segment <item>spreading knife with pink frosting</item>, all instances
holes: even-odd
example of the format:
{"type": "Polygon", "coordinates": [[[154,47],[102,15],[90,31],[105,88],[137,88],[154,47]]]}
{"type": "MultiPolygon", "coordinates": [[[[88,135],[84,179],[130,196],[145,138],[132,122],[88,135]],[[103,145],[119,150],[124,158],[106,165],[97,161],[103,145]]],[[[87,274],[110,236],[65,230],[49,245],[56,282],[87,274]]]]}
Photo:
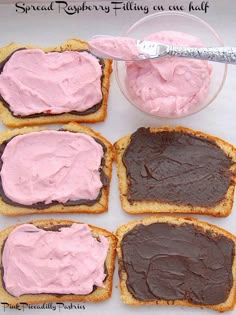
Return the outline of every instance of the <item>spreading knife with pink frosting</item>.
{"type": "MultiPolygon", "coordinates": [[[[212,71],[212,65],[204,60],[177,58],[178,57],[166,58],[159,58],[147,59],[143,61],[136,60],[142,51],[137,47],[135,39],[122,37],[118,38],[101,38],[97,37],[90,42],[90,46],[99,49],[99,52],[109,54],[115,58],[121,60],[123,58],[130,59],[125,62],[125,72],[124,82],[126,86],[127,93],[138,108],[152,115],[159,115],[163,117],[178,117],[195,111],[207,96],[209,91],[212,71]]],[[[204,46],[200,39],[187,33],[172,31],[162,31],[150,35],[145,38],[146,43],[152,42],[154,46],[160,43],[163,47],[171,46],[200,48],[204,46]]]]}
{"type": "Polygon", "coordinates": [[[140,61],[148,59],[152,59],[169,56],[204,60],[217,62],[231,64],[236,64],[236,47],[189,47],[166,45],[146,40],[137,40],[133,38],[123,37],[114,37],[102,35],[96,35],[89,42],[89,50],[95,55],[102,58],[109,59],[129,61],[140,61]]]}

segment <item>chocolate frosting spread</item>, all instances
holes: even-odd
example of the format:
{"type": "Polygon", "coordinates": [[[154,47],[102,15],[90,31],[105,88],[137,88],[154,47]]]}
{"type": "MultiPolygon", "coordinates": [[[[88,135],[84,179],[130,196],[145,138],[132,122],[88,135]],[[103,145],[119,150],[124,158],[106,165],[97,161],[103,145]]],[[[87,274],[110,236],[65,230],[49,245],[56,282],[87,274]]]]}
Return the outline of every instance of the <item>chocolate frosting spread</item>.
{"type": "MultiPolygon", "coordinates": [[[[109,184],[109,180],[105,173],[104,174],[103,168],[105,161],[103,157],[102,159],[100,173],[101,183],[102,181],[103,186],[101,189],[99,194],[95,200],[88,200],[84,199],[76,200],[70,200],[63,204],[63,205],[67,206],[80,205],[86,205],[91,206],[93,205],[100,200],[102,194],[102,190],[103,188],[108,186],[109,184]]],[[[31,206],[20,204],[18,203],[13,201],[7,197],[3,189],[2,184],[1,175],[0,177],[0,196],[5,203],[6,201],[6,203],[17,207],[18,206],[26,208],[41,210],[46,209],[54,205],[56,205],[60,204],[60,203],[56,201],[46,204],[42,202],[39,202],[35,204],[29,205],[31,206]]],[[[0,173],[1,171],[3,162],[2,161],[2,155],[7,144],[11,139],[0,144],[0,173]]],[[[104,144],[98,139],[94,138],[96,142],[97,142],[103,147],[104,155],[106,151],[106,148],[104,144]]],[[[60,129],[59,131],[64,131],[64,129],[60,129]]]]}
{"type": "MultiPolygon", "coordinates": [[[[25,116],[15,115],[11,110],[9,105],[0,94],[0,100],[6,108],[10,111],[13,116],[24,119],[25,118],[33,118],[45,116],[59,116],[64,114],[66,113],[52,114],[42,113],[29,115],[25,116]]],[[[84,111],[72,111],[65,114],[67,114],[80,115],[80,116],[87,115],[94,113],[102,106],[102,101],[98,103],[84,111]]],[[[12,53],[2,61],[0,63],[0,74],[1,74],[3,70],[5,65],[9,60],[13,54],[17,51],[26,49],[28,48],[19,48],[12,53]]],[[[94,56],[95,57],[98,59],[103,71],[104,71],[105,64],[103,60],[94,56]]],[[[101,85],[102,85],[104,74],[102,74],[101,81],[101,85]]],[[[87,50],[80,50],[80,52],[85,51],[89,53],[91,53],[87,50]]]]}
{"type": "Polygon", "coordinates": [[[232,269],[233,259],[235,253],[234,242],[230,239],[222,235],[214,236],[208,232],[204,232],[190,224],[176,225],[165,223],[154,223],[149,225],[138,225],[126,234],[123,239],[121,245],[123,262],[121,266],[127,274],[127,279],[126,283],[128,290],[135,298],[143,301],[162,300],[170,301],[179,300],[186,300],[194,304],[207,305],[212,305],[225,302],[232,287],[233,281],[232,269]]]}
{"type": "Polygon", "coordinates": [[[202,206],[214,206],[224,198],[231,183],[232,175],[229,169],[232,165],[232,161],[217,145],[214,141],[202,137],[189,134],[185,132],[173,131],[164,131],[152,134],[148,128],[139,128],[131,137],[131,141],[123,155],[123,162],[126,167],[129,185],[128,190],[128,200],[132,203],[136,201],[154,201],[165,202],[179,205],[202,206]]]}

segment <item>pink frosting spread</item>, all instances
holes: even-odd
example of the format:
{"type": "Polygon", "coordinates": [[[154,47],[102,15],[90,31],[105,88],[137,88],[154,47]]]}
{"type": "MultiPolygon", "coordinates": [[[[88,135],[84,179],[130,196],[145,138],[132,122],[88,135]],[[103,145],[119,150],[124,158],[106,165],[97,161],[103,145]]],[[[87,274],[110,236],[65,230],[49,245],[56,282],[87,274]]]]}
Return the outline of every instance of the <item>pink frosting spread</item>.
{"type": "Polygon", "coordinates": [[[100,236],[99,241],[92,235],[89,227],[85,224],[74,224],[70,227],[60,228],[60,231],[47,231],[38,228],[31,224],[24,224],[17,227],[11,232],[6,241],[2,255],[2,263],[4,271],[4,281],[6,289],[10,294],[17,297],[26,294],[54,293],[55,294],[90,294],[93,290],[93,286],[104,287],[103,282],[105,278],[104,269],[104,264],[108,253],[109,243],[106,237],[100,236]]]}
{"type": "Polygon", "coordinates": [[[0,93],[5,101],[9,104],[11,111],[16,115],[25,116],[38,113],[57,114],[73,111],[85,111],[101,101],[102,97],[101,84],[102,69],[97,58],[87,52],[70,51],[45,53],[41,50],[37,49],[27,49],[16,51],[6,63],[0,76],[0,93]]]}
{"type": "Polygon", "coordinates": [[[117,59],[126,60],[130,60],[138,57],[141,53],[138,48],[137,48],[135,39],[131,38],[121,37],[98,37],[94,38],[89,41],[89,46],[90,48],[93,52],[97,52],[98,54],[107,55],[110,57],[117,59]]]}
{"type": "MultiPolygon", "coordinates": [[[[175,117],[189,114],[197,110],[208,95],[212,67],[206,61],[180,58],[175,57],[171,58],[163,58],[137,62],[127,62],[127,69],[126,84],[128,91],[138,107],[144,111],[153,115],[167,116],[171,116],[175,117]]],[[[199,47],[203,46],[199,39],[188,34],[171,31],[163,31],[158,33],[150,35],[147,40],[159,42],[165,44],[180,46],[199,47]]]]}
{"type": "Polygon", "coordinates": [[[85,134],[62,131],[47,130],[17,136],[11,139],[6,146],[2,158],[3,163],[1,173],[1,177],[3,189],[7,197],[13,201],[25,205],[30,205],[41,202],[49,203],[53,201],[64,203],[69,200],[79,200],[83,199],[92,200],[96,199],[102,186],[100,175],[101,162],[103,155],[103,149],[101,145],[95,141],[92,137],[85,134]]]}

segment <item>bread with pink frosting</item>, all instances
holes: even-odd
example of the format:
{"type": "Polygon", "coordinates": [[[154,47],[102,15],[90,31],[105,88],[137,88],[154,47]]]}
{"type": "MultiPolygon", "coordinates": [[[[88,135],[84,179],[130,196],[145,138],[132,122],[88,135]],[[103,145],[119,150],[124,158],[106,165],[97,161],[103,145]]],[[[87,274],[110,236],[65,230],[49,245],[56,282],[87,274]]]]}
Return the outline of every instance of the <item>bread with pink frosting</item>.
{"type": "Polygon", "coordinates": [[[1,185],[0,212],[9,216],[38,213],[38,214],[51,213],[100,213],[108,210],[109,189],[112,171],[113,151],[112,145],[103,136],[89,128],[75,123],[71,123],[63,126],[61,130],[48,130],[37,127],[26,127],[19,129],[9,130],[5,131],[0,134],[1,160],[1,185]]]}
{"type": "Polygon", "coordinates": [[[228,216],[231,212],[233,205],[236,180],[236,148],[232,145],[221,139],[198,131],[183,127],[161,127],[159,128],[141,128],[131,135],[127,135],[120,139],[114,144],[115,154],[115,159],[117,163],[121,204],[125,211],[132,214],[147,213],[185,213],[210,215],[218,217],[228,216]],[[142,137],[142,149],[138,148],[139,145],[142,137]],[[131,154],[131,142],[134,149],[132,149],[134,153],[131,154]],[[127,169],[125,163],[129,164],[127,169]],[[153,138],[148,143],[147,140],[153,138]]]}
{"type": "Polygon", "coordinates": [[[22,302],[30,304],[53,302],[99,302],[110,298],[112,293],[112,281],[113,277],[116,248],[116,237],[110,232],[101,228],[77,222],[65,220],[41,220],[19,225],[11,226],[0,232],[1,259],[0,280],[0,300],[11,305],[15,305],[22,302]],[[17,257],[16,261],[9,260],[9,251],[13,247],[15,248],[17,257]],[[78,257],[86,254],[86,247],[89,252],[84,259],[79,258],[83,268],[79,267],[78,257]],[[27,266],[30,277],[27,276],[24,261],[29,256],[27,266]],[[24,242],[24,252],[20,246],[20,242],[24,242]],[[21,281],[16,280],[19,275],[21,277],[21,281]],[[43,239],[48,241],[46,247],[43,239]],[[40,265],[37,273],[37,263],[40,265]],[[74,235],[73,239],[70,235],[70,232],[74,235]],[[63,272],[60,272],[59,268],[63,268],[63,272]],[[9,271],[15,273],[13,277],[9,271]],[[79,294],[74,294],[77,292],[83,292],[79,294]],[[10,270],[13,266],[14,271],[10,270]],[[70,259],[71,263],[67,264],[70,259]],[[33,245],[35,241],[37,244],[33,245]],[[39,292],[42,290],[46,292],[39,292]]]}
{"type": "Polygon", "coordinates": [[[98,59],[88,52],[88,46],[87,42],[76,39],[72,39],[59,46],[44,48],[28,45],[21,45],[13,43],[0,49],[0,119],[9,127],[29,126],[56,123],[65,123],[73,121],[93,123],[102,121],[106,118],[107,110],[107,104],[110,81],[110,75],[112,71],[111,60],[106,60],[98,59]]]}

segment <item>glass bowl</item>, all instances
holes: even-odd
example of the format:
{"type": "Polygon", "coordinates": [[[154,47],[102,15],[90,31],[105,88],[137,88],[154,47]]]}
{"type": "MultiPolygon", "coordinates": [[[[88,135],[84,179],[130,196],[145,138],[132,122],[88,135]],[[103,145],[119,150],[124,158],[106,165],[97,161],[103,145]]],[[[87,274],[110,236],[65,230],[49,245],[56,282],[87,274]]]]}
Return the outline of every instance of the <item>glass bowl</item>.
{"type": "MultiPolygon", "coordinates": [[[[133,24],[123,36],[138,39],[142,39],[152,34],[162,31],[173,31],[186,33],[194,36],[200,39],[205,47],[215,46],[223,46],[223,43],[216,31],[207,23],[201,19],[191,14],[174,12],[167,11],[150,15],[133,24]]],[[[158,113],[150,114],[158,117],[173,118],[188,116],[201,110],[212,103],[222,89],[226,77],[227,69],[227,65],[220,63],[209,62],[212,67],[211,79],[207,97],[199,104],[197,106],[193,106],[191,110],[186,113],[177,114],[164,114],[162,115],[158,113]]],[[[143,111],[146,111],[142,107],[141,103],[129,93],[126,84],[126,62],[120,61],[114,61],[114,72],[119,88],[128,101],[135,106],[143,111]]]]}

